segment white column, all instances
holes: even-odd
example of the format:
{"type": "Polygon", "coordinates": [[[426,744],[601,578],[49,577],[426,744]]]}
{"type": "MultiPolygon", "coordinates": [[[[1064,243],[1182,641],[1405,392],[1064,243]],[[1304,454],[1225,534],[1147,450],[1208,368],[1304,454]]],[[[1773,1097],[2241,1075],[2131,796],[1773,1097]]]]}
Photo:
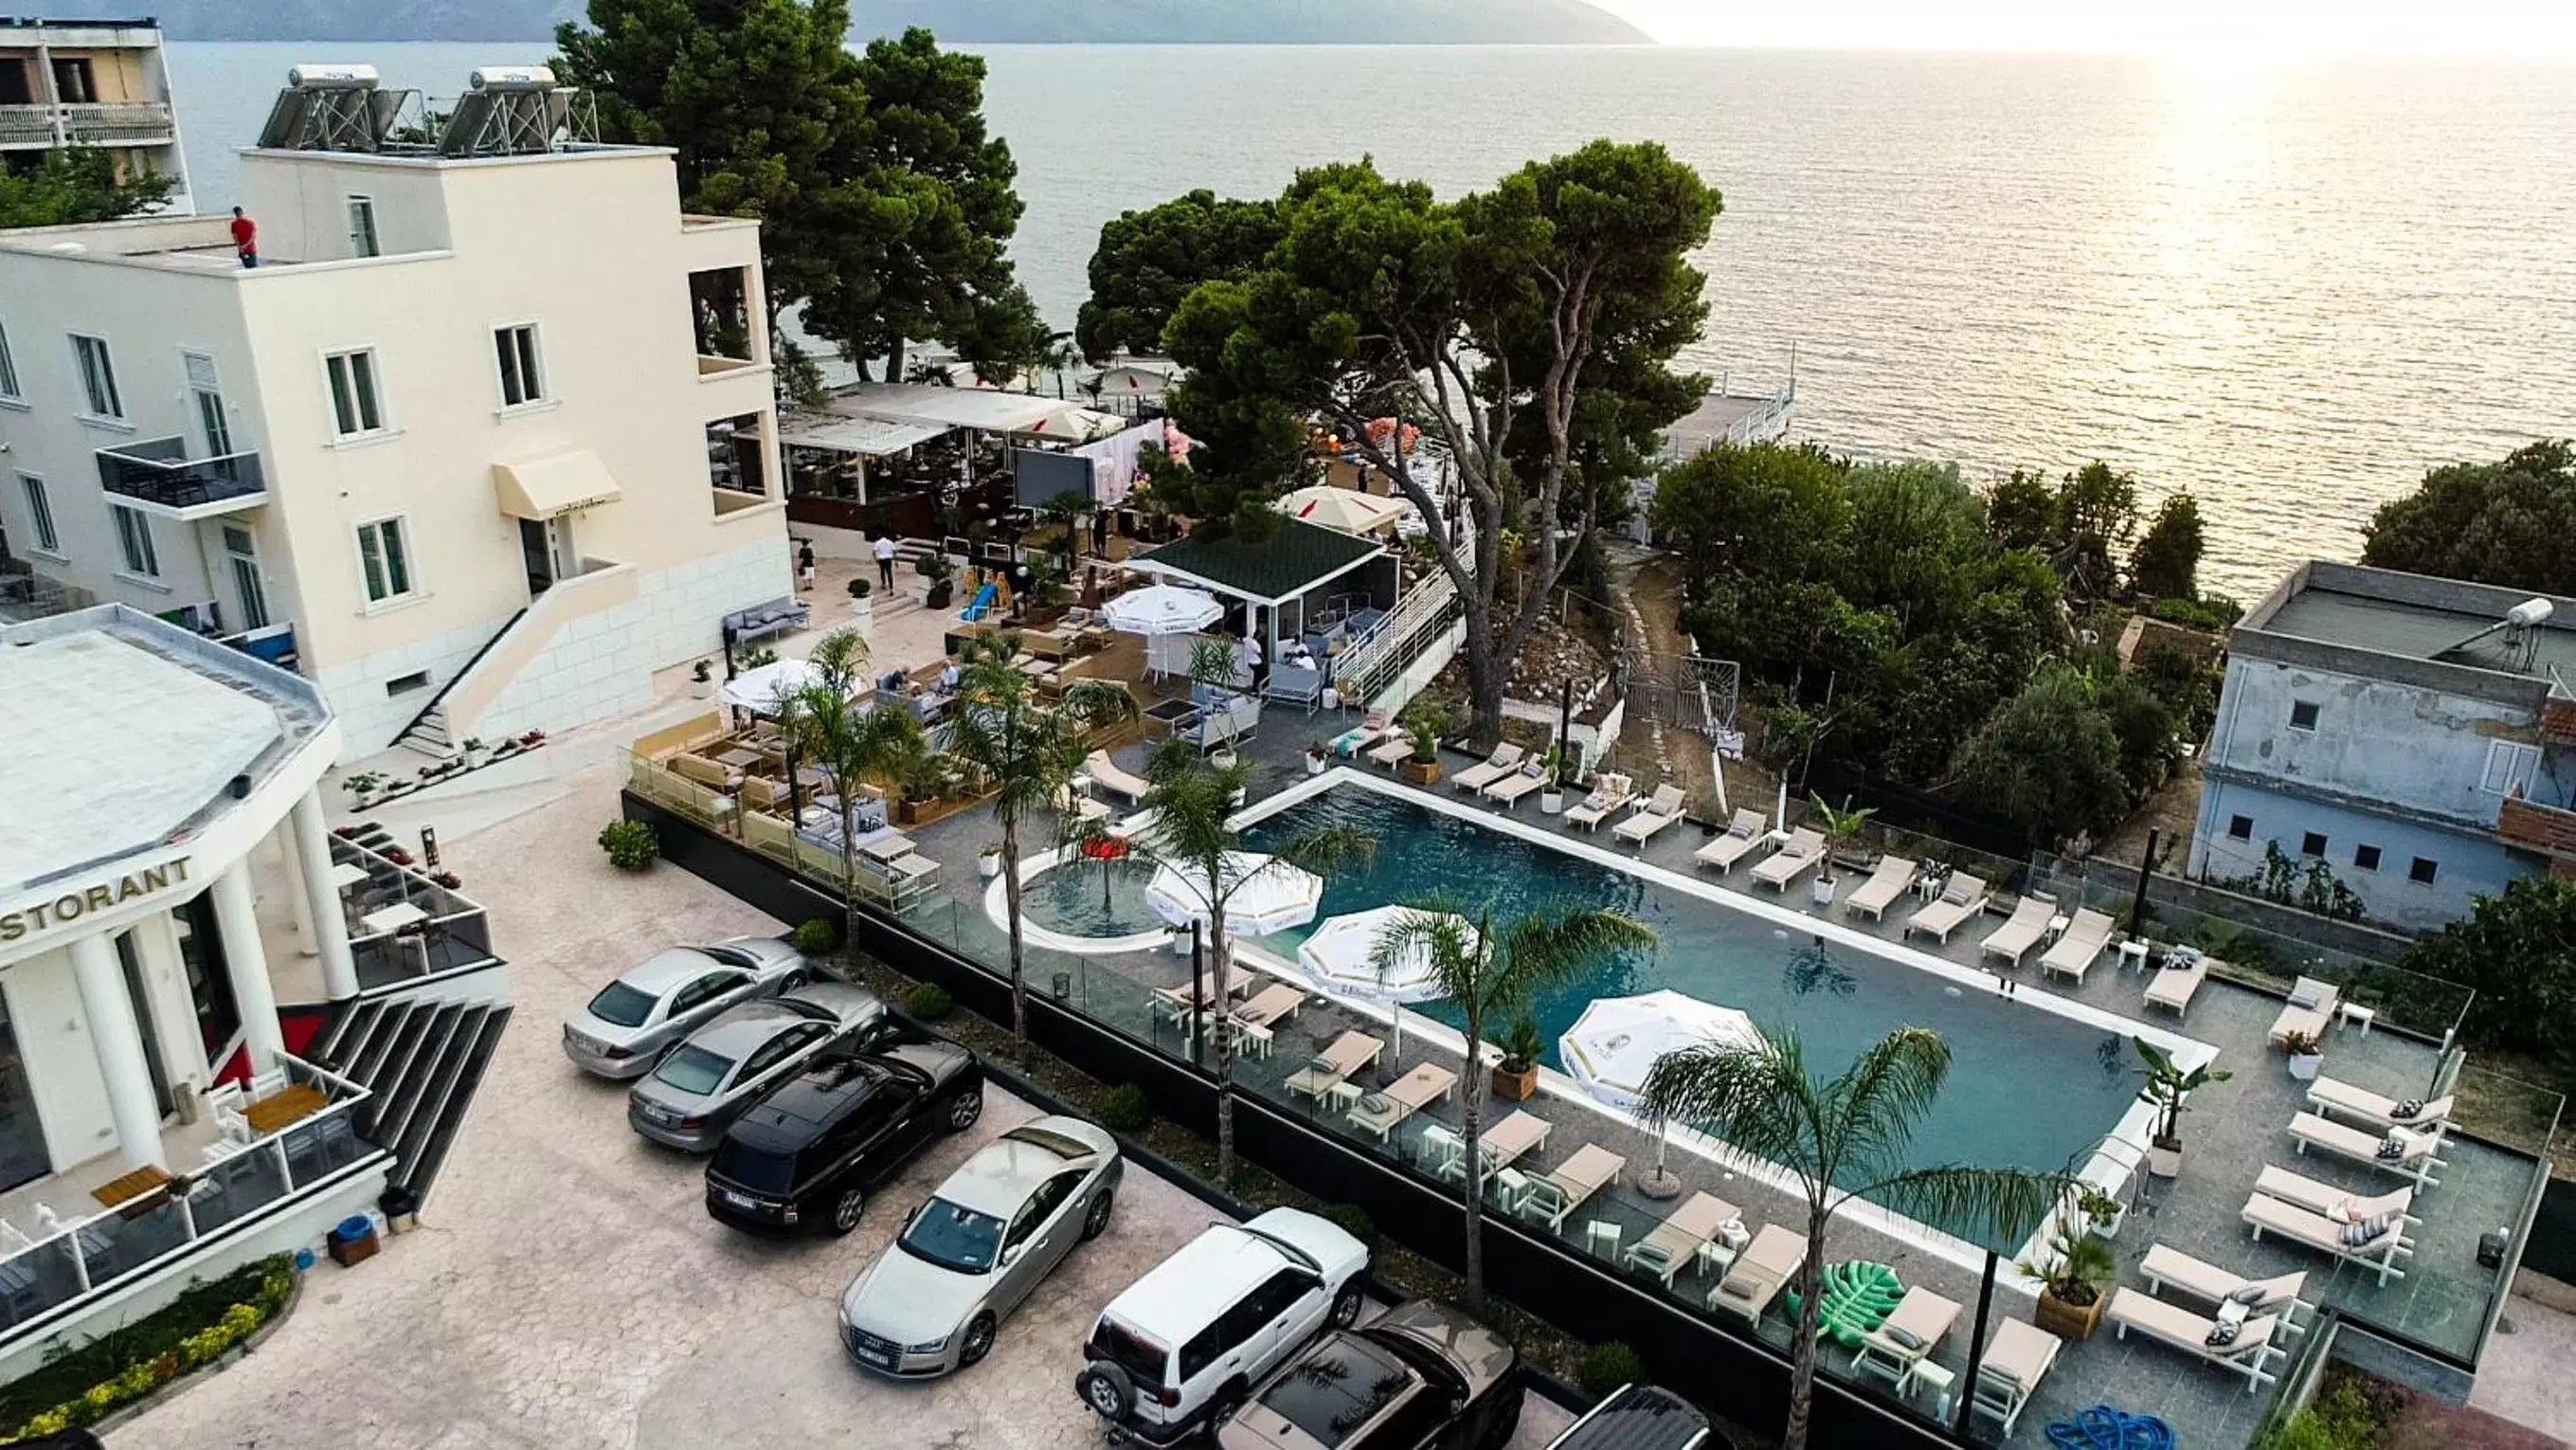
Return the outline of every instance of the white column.
{"type": "Polygon", "coordinates": [[[152,995],[150,1015],[161,1031],[158,1048],[167,1076],[173,1080],[185,1079],[206,1086],[210,1070],[173,916],[167,911],[150,914],[137,923],[132,933],[147,993],[152,995]]]}
{"type": "Polygon", "coordinates": [[[247,861],[239,861],[216,878],[212,891],[217,923],[235,1003],[243,1022],[252,1073],[272,1070],[284,1048],[274,994],[254,913],[247,861]]]}
{"type": "Polygon", "coordinates": [[[110,936],[95,932],[73,941],[69,954],[123,1158],[127,1165],[168,1167],[160,1136],[160,1120],[138,1022],[110,936]]]}
{"type": "Polygon", "coordinates": [[[320,953],[315,927],[316,920],[310,892],[305,889],[305,871],[299,834],[291,817],[271,833],[279,854],[288,885],[287,894],[300,944],[299,955],[310,957],[320,953]]]}
{"type": "Polygon", "coordinates": [[[347,919],[338,891],[331,881],[332,859],[318,785],[298,800],[290,816],[303,893],[316,928],[313,937],[321,955],[326,996],[336,1002],[356,997],[360,989],[349,941],[347,919]]]}

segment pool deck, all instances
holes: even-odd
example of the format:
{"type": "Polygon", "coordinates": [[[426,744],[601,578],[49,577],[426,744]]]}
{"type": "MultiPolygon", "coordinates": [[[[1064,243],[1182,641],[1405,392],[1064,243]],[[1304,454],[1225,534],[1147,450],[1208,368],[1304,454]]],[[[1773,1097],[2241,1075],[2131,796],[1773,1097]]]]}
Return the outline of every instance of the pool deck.
{"type": "MultiPolygon", "coordinates": [[[[2122,1286],[2143,1290],[2137,1261],[2157,1241],[2254,1278],[2306,1270],[2305,1299],[2473,1360],[2480,1347],[2498,1276],[2474,1261],[2479,1235],[2518,1221],[2537,1168],[2528,1156],[2453,1137],[2442,1151],[2441,1187],[2419,1194],[2413,1253],[2390,1282],[2273,1238],[2255,1244],[2238,1216],[2264,1163],[2364,1193],[2385,1192],[2400,1180],[2342,1159],[2299,1154],[2284,1130],[2305,1094],[2264,1039],[2281,1000],[2213,977],[2197,993],[2184,1020],[2142,1008],[2143,976],[2106,952],[2077,989],[2026,964],[2010,988],[2028,1001],[2050,993],[2082,1008],[2213,1045],[2233,1079],[2196,1094],[2185,1122],[2186,1173],[2172,1183],[2138,1174],[2125,1198],[2133,1205],[2115,1240],[2122,1286]]],[[[2043,1446],[2046,1422],[2099,1402],[2164,1416],[2184,1444],[2233,1450],[2249,1442],[2274,1394],[2154,1341],[2116,1339],[2106,1325],[2088,1341],[2067,1345],[2008,1444],[2043,1446]]],[[[1645,1199],[1634,1183],[1656,1160],[1653,1138],[1554,1077],[1528,1104],[1488,1103],[1488,1124],[1521,1107],[1549,1121],[1552,1136],[1519,1166],[1542,1169],[1595,1142],[1627,1159],[1617,1183],[1567,1218],[1567,1241],[1583,1247],[1589,1224],[1616,1226],[1621,1244],[1635,1244],[1674,1204],[1645,1199]]],[[[1150,989],[1186,984],[1190,964],[1166,950],[1082,956],[1032,949],[1031,985],[1046,990],[1059,972],[1080,1007],[1181,1054],[1189,1047],[1176,1028],[1150,1022],[1150,989]]],[[[1825,1257],[1879,1261],[1961,1304],[1961,1315],[1933,1359],[1963,1375],[1980,1284],[1965,1245],[1916,1232],[1884,1232],[1858,1203],[1837,1218],[1825,1257]]],[[[975,855],[997,836],[986,811],[973,810],[912,832],[922,850],[947,865],[937,896],[907,913],[916,924],[988,961],[1000,960],[1001,931],[989,920],[975,855]]],[[[1346,1028],[1386,1036],[1383,1014],[1317,996],[1277,1029],[1271,1056],[1237,1060],[1238,1083],[1313,1116],[1319,1108],[1284,1091],[1285,1079],[1346,1028]]],[[[2386,1027],[2337,1026],[2327,1034],[2325,1073],[2393,1097],[2422,1096],[2436,1069],[2436,1047],[2386,1027]]],[[[1676,1145],[1666,1163],[1686,1184],[1737,1204],[1745,1224],[1804,1228],[1803,1202],[1716,1158],[1676,1145]]],[[[1879,950],[1932,956],[2001,990],[2005,981],[1979,965],[1979,943],[2003,917],[1966,923],[1945,946],[1900,940],[1903,918],[1919,904],[1903,897],[1880,927],[1832,907],[1829,920],[1876,940],[1879,950]]],[[[1823,921],[1803,878],[1782,895],[1695,869],[1691,857],[1709,831],[1687,820],[1667,830],[1642,853],[1647,863],[1823,921]]],[[[1333,733],[1351,718],[1320,714],[1303,730],[1285,718],[1244,754],[1258,763],[1252,807],[1303,783],[1303,740],[1333,733]]],[[[1427,1019],[1407,1014],[1400,1067],[1388,1060],[1358,1081],[1375,1086],[1426,1060],[1460,1068],[1459,1037],[1427,1019]]],[[[1395,1131],[1386,1152],[1411,1157],[1424,1122],[1456,1123],[1455,1097],[1395,1131]]],[[[1993,1312],[2027,1319],[2033,1302],[2006,1269],[1993,1312]]],[[[1673,1281],[1678,1295],[1702,1304],[1716,1280],[1687,1270],[1673,1281]]],[[[1606,830],[1565,835],[1569,842],[1637,857],[1606,830]]],[[[1528,832],[1558,834],[1531,798],[1511,815],[1528,832]]],[[[1789,1336],[1776,1306],[1760,1329],[1775,1344],[1789,1336]]],[[[1828,1344],[1824,1362],[1845,1380],[1850,1353],[1828,1344]]],[[[1146,746],[1115,751],[1122,767],[1140,771],[1146,746]]],[[[1444,782],[1423,793],[1453,802],[1467,799],[1444,782]]],[[[1470,762],[1444,755],[1450,772],[1470,762]]],[[[1844,892],[1864,878],[1845,872],[1844,892]]]]}

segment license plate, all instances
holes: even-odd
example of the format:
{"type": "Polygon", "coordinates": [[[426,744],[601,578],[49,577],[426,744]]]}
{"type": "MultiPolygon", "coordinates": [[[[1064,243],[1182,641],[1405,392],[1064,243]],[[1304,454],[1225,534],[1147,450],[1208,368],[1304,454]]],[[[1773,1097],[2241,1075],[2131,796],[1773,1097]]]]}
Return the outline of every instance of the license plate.
{"type": "Polygon", "coordinates": [[[890,1370],[895,1368],[896,1359],[893,1354],[871,1348],[861,1347],[857,1351],[860,1358],[869,1363],[890,1370]]]}
{"type": "Polygon", "coordinates": [[[720,1190],[723,1200],[734,1206],[746,1209],[757,1207],[756,1201],[750,1196],[728,1190],[720,1190]]]}

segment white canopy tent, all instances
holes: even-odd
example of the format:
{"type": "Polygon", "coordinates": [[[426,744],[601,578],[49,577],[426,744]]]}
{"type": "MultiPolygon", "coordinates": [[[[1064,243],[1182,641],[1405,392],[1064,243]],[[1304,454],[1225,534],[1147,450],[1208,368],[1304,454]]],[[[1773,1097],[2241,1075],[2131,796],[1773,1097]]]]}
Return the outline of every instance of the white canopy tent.
{"type": "MultiPolygon", "coordinates": [[[[1228,852],[1219,869],[1227,932],[1233,936],[1264,936],[1311,922],[1320,905],[1324,885],[1320,877],[1265,853],[1228,852]]],[[[1147,900],[1158,915],[1174,926],[1205,925],[1213,914],[1204,878],[1167,863],[1159,868],[1147,887],[1147,900]]]]}
{"type": "Polygon", "coordinates": [[[1114,630],[1150,637],[1194,633],[1216,622],[1223,615],[1223,608],[1213,595],[1197,590],[1158,584],[1134,590],[1110,600],[1103,612],[1103,618],[1114,630]]]}
{"type": "Polygon", "coordinates": [[[1413,509],[1407,500],[1371,495],[1357,490],[1320,485],[1294,491],[1279,500],[1278,510],[1302,521],[1352,534],[1364,534],[1394,526],[1413,509]]]}
{"type": "MultiPolygon", "coordinates": [[[[1317,989],[1334,996],[1395,1006],[1393,1055],[1401,1057],[1402,1004],[1436,999],[1445,995],[1433,974],[1429,952],[1417,938],[1380,973],[1374,962],[1381,941],[1389,931],[1416,918],[1434,918],[1438,915],[1397,904],[1336,916],[1323,922],[1299,949],[1299,963],[1317,989]]],[[[1474,928],[1452,914],[1460,923],[1468,950],[1476,950],[1480,938],[1474,928]]]]}

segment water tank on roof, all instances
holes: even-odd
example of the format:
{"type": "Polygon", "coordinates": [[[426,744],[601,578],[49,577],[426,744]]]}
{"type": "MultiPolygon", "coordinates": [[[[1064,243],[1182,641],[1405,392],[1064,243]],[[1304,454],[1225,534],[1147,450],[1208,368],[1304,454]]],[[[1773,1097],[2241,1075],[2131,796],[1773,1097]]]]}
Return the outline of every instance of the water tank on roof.
{"type": "Polygon", "coordinates": [[[543,66],[489,66],[475,69],[469,76],[469,88],[478,92],[515,91],[546,91],[555,88],[556,80],[551,70],[543,66]]]}
{"type": "Polygon", "coordinates": [[[306,64],[291,67],[288,74],[288,87],[300,90],[341,89],[375,89],[380,81],[376,67],[359,64],[306,64]]]}
{"type": "Polygon", "coordinates": [[[2554,611],[2553,603],[2549,599],[2535,597],[2515,606],[2507,612],[2505,618],[2509,625],[2526,629],[2538,626],[2550,619],[2554,611]]]}

